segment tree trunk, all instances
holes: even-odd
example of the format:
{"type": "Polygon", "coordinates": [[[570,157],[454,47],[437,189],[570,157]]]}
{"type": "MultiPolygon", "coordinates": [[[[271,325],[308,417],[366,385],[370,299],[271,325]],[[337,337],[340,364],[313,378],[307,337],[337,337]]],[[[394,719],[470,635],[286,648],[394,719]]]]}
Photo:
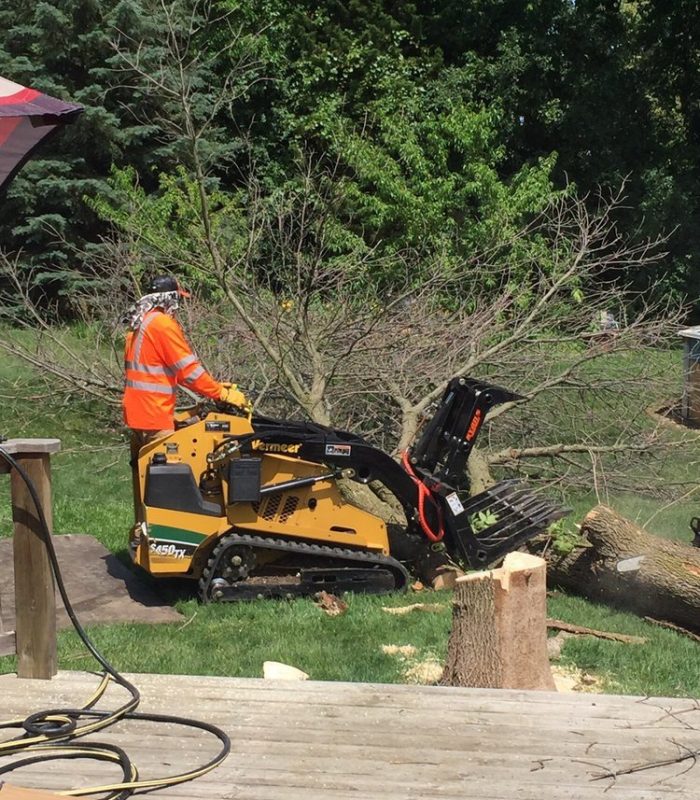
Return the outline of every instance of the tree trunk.
{"type": "Polygon", "coordinates": [[[470,495],[475,495],[480,493],[491,487],[496,482],[491,474],[488,461],[477,447],[471,451],[467,465],[467,472],[469,480],[470,490],[470,495]]]}
{"type": "Polygon", "coordinates": [[[453,602],[453,617],[446,664],[441,681],[442,685],[551,690],[555,688],[547,656],[546,593],[546,565],[543,559],[523,553],[509,553],[500,569],[469,574],[456,580],[453,602]]]}
{"type": "Polygon", "coordinates": [[[547,554],[549,582],[595,601],[604,602],[641,615],[671,622],[693,630],[700,630],[700,549],[682,543],[653,536],[602,504],[589,512],[581,524],[582,544],[563,557],[551,551],[547,554]]]}
{"type": "Polygon", "coordinates": [[[341,494],[347,501],[380,518],[388,524],[391,523],[406,526],[406,519],[402,509],[391,493],[385,490],[383,486],[375,481],[369,484],[364,484],[348,479],[340,478],[337,482],[341,494]]]}

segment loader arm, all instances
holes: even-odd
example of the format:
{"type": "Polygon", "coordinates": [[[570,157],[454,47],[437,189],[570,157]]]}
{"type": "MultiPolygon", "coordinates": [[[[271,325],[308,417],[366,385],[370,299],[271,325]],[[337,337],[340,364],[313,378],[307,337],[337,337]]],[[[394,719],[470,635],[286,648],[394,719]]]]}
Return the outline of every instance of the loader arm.
{"type": "Polygon", "coordinates": [[[384,484],[396,497],[401,504],[409,520],[413,518],[418,499],[418,491],[412,478],[394,458],[352,433],[311,423],[299,423],[255,417],[253,421],[254,433],[244,439],[237,439],[241,456],[253,456],[262,451],[283,452],[288,456],[333,467],[336,472],[364,484],[377,480],[384,484]]]}
{"type": "Polygon", "coordinates": [[[435,413],[425,426],[417,442],[405,453],[402,464],[354,434],[313,423],[297,423],[257,417],[253,419],[254,433],[235,444],[243,457],[270,448],[283,448],[284,453],[309,461],[323,463],[361,483],[382,482],[403,506],[408,525],[406,537],[419,536],[434,541],[443,541],[451,554],[475,568],[487,566],[544,530],[552,522],[566,515],[568,510],[536,494],[517,480],[503,481],[473,497],[469,496],[465,472],[467,461],[489,409],[498,404],[520,399],[519,395],[497,386],[466,378],[454,378],[448,384],[435,413]]]}

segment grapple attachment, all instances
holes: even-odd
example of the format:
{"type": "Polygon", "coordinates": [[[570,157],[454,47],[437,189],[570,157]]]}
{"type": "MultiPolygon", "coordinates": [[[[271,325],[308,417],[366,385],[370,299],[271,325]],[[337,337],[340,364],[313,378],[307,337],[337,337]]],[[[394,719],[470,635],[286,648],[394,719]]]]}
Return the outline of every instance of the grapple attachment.
{"type": "Polygon", "coordinates": [[[473,497],[455,487],[463,486],[467,461],[479,432],[491,408],[500,404],[517,402],[525,398],[501,387],[468,378],[454,378],[447,386],[437,409],[415,445],[408,450],[403,466],[416,482],[420,499],[418,521],[425,535],[434,542],[444,536],[449,551],[454,555],[461,555],[474,569],[487,566],[544,530],[553,522],[567,515],[569,510],[539,495],[518,480],[506,480],[473,497]],[[432,500],[433,506],[425,501],[426,496],[432,500]]]}
{"type": "Polygon", "coordinates": [[[543,531],[552,523],[568,514],[570,510],[539,495],[518,480],[508,480],[498,483],[464,503],[454,493],[446,496],[447,514],[444,537],[448,540],[448,547],[453,554],[460,553],[472,568],[482,568],[489,565],[543,531]]]}

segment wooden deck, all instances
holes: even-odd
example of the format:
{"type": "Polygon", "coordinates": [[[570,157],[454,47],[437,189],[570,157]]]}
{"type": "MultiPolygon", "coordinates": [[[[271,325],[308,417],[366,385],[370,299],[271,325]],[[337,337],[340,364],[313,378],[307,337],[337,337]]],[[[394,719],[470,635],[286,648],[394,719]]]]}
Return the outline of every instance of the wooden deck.
{"type": "MultiPolygon", "coordinates": [[[[161,799],[192,798],[215,800],[410,800],[441,798],[484,800],[586,800],[593,798],[631,800],[694,799],[700,796],[700,767],[691,760],[601,780],[591,780],[598,773],[674,758],[700,747],[700,705],[691,700],[385,685],[271,681],[189,676],[131,675],[143,695],[140,710],[190,716],[220,725],[232,736],[232,752],[224,765],[200,779],[150,795],[161,799]]],[[[204,734],[165,725],[126,721],[97,736],[126,748],[144,779],[159,776],[201,763],[215,753],[215,744],[204,734]]],[[[50,707],[81,705],[92,693],[98,679],[85,673],[65,672],[52,681],[30,681],[0,675],[0,717],[6,718],[50,707]]],[[[110,765],[77,761],[23,769],[7,777],[10,783],[54,790],[115,780],[117,771],[110,765]]],[[[109,689],[114,706],[120,690],[109,689]]]]}

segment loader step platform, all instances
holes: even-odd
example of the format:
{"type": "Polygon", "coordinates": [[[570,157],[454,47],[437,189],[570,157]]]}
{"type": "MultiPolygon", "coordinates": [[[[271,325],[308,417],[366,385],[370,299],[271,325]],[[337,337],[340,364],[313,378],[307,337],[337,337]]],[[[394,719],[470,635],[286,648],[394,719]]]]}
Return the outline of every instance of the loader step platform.
{"type": "Polygon", "coordinates": [[[312,595],[323,590],[337,594],[349,591],[377,594],[406,590],[409,574],[400,562],[390,557],[370,552],[251,534],[231,533],[222,538],[212,552],[199,583],[199,596],[203,603],[272,598],[290,599],[294,597],[312,595]],[[303,559],[304,565],[286,570],[284,559],[287,554],[297,562],[303,559]],[[266,570],[265,557],[271,552],[277,557],[266,570]]]}

